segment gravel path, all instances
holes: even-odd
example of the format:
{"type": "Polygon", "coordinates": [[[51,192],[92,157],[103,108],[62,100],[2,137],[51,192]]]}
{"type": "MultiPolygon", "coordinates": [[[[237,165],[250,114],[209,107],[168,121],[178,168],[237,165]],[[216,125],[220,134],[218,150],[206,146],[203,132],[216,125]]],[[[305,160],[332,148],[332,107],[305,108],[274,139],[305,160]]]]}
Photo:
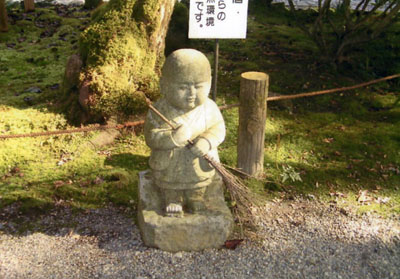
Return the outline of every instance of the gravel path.
{"type": "Polygon", "coordinates": [[[400,219],[398,215],[388,219],[383,219],[373,215],[357,217],[350,212],[334,206],[306,200],[298,200],[287,203],[270,203],[264,209],[259,235],[262,239],[258,242],[245,241],[234,250],[223,249],[211,249],[200,252],[180,252],[175,254],[144,247],[137,227],[127,213],[113,207],[88,211],[75,214],[68,208],[60,208],[39,218],[19,216],[16,208],[9,208],[0,215],[0,278],[175,278],[364,278],[400,278],[400,219]],[[25,231],[22,235],[15,232],[23,228],[25,231]]]}

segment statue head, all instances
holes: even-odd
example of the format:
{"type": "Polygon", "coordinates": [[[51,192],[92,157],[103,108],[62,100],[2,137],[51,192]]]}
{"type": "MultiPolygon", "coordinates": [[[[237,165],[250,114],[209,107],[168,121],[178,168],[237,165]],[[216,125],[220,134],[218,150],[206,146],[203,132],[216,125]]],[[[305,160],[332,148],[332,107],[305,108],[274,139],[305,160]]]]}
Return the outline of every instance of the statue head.
{"type": "Polygon", "coordinates": [[[208,96],[211,86],[211,69],[210,64],[206,56],[202,53],[193,49],[179,49],[170,54],[166,60],[162,70],[162,74],[160,82],[161,91],[169,103],[176,108],[186,111],[189,111],[204,103],[208,96]]]}

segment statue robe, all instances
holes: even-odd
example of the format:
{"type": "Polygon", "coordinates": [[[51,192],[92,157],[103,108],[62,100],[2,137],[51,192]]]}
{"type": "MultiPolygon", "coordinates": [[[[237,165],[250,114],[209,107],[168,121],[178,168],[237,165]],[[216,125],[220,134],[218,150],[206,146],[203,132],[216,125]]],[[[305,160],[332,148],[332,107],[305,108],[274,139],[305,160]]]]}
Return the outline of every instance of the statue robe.
{"type": "MultiPolygon", "coordinates": [[[[155,182],[160,188],[182,190],[194,189],[206,186],[209,184],[215,175],[215,171],[204,158],[194,156],[187,146],[178,146],[174,141],[172,137],[172,129],[158,116],[149,109],[146,120],[144,131],[146,143],[152,150],[149,162],[155,182]]],[[[217,146],[223,142],[225,135],[225,126],[223,118],[217,106],[212,100],[208,99],[201,105],[186,113],[170,105],[166,99],[162,98],[153,105],[158,110],[168,119],[177,126],[184,124],[188,126],[192,133],[191,139],[195,141],[198,136],[207,139],[211,146],[208,156],[212,157],[214,160],[219,161],[217,146]]]]}

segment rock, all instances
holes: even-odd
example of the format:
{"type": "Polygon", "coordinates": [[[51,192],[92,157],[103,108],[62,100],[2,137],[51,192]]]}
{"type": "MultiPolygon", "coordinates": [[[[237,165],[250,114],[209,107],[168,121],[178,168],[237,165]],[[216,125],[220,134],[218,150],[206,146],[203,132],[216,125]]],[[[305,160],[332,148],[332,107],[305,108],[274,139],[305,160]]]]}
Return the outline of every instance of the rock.
{"type": "Polygon", "coordinates": [[[54,84],[49,86],[50,89],[55,90],[59,89],[60,87],[61,86],[57,83],[54,84]]]}
{"type": "Polygon", "coordinates": [[[36,87],[31,87],[27,89],[24,91],[27,93],[40,93],[42,92],[40,88],[36,87]]]}
{"type": "Polygon", "coordinates": [[[82,61],[80,56],[76,54],[74,54],[69,57],[67,63],[64,76],[64,85],[68,90],[73,87],[78,85],[79,81],[79,76],[82,65],[82,61]]]}
{"type": "Polygon", "coordinates": [[[90,101],[91,91],[90,93],[89,83],[86,79],[82,84],[79,90],[79,104],[86,110],[88,110],[89,105],[90,101]]]}
{"type": "Polygon", "coordinates": [[[233,219],[229,209],[226,205],[223,197],[222,184],[222,180],[219,178],[213,181],[207,188],[205,195],[205,201],[207,208],[205,211],[195,214],[186,213],[182,218],[164,216],[160,194],[156,186],[152,183],[150,171],[148,170],[139,173],[139,200],[138,221],[143,240],[146,245],[152,247],[156,247],[166,251],[174,252],[183,251],[197,251],[209,248],[220,248],[231,234],[233,225],[233,219]]]}
{"type": "Polygon", "coordinates": [[[22,100],[24,100],[26,104],[31,105],[33,105],[34,99],[35,101],[34,97],[24,97],[24,99],[22,100]]]}

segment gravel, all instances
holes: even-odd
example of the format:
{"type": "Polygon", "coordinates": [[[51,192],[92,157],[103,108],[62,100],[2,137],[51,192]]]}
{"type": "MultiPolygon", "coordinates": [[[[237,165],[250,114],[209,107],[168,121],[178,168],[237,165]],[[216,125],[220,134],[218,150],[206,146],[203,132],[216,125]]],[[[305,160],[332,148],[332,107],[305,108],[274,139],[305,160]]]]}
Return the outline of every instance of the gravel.
{"type": "Polygon", "coordinates": [[[20,215],[17,207],[9,207],[0,214],[0,278],[189,278],[370,278],[400,278],[400,219],[398,215],[384,219],[374,215],[355,216],[350,210],[337,208],[334,204],[328,204],[304,199],[278,203],[269,203],[260,212],[258,241],[245,240],[235,250],[223,249],[210,249],[200,252],[185,252],[171,253],[145,247],[142,243],[138,229],[133,220],[134,213],[113,207],[86,211],[77,213],[66,207],[61,207],[39,217],[20,215]]]}

